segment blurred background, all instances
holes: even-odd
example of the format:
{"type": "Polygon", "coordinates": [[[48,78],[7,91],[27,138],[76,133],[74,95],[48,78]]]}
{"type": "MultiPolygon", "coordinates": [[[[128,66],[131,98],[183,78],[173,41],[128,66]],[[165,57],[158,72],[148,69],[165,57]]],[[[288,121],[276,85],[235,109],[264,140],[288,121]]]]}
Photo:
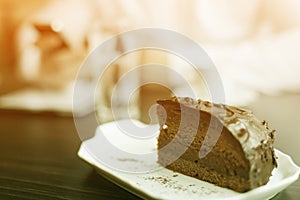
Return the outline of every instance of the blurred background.
{"type": "MultiPolygon", "coordinates": [[[[119,33],[138,28],[151,27],[169,29],[184,34],[201,45],[215,63],[223,82],[227,104],[248,106],[253,102],[258,101],[261,95],[275,96],[284,93],[298,93],[300,88],[300,57],[298,53],[300,49],[300,1],[294,0],[197,0],[184,1],[176,0],[114,0],[29,0],[25,1],[11,0],[0,0],[0,107],[7,109],[22,109],[36,111],[51,111],[67,115],[72,113],[72,103],[73,85],[78,71],[87,55],[96,47],[103,42],[119,33]]],[[[166,65],[184,76],[196,89],[198,98],[209,99],[209,92],[202,77],[195,75],[194,69],[186,62],[172,54],[160,51],[144,50],[124,56],[112,64],[112,68],[106,71],[107,75],[103,83],[106,87],[99,90],[99,109],[105,105],[114,85],[125,72],[141,64],[156,63],[166,65]]],[[[133,103],[138,107],[134,115],[145,121],[149,120],[145,115],[155,99],[169,96],[176,92],[184,92],[174,77],[167,76],[167,72],[152,74],[148,71],[144,71],[131,83],[138,85],[139,79],[164,79],[170,88],[154,85],[145,85],[136,92],[133,103]]],[[[120,40],[106,53],[117,53],[121,54],[126,45],[120,40]]],[[[93,79],[94,71],[86,73],[86,80],[93,79]]]]}
{"type": "MultiPolygon", "coordinates": [[[[36,112],[50,112],[56,115],[72,116],[73,85],[78,71],[89,53],[103,42],[119,33],[139,28],[151,27],[169,29],[185,35],[201,45],[213,61],[221,77],[226,97],[226,103],[251,108],[259,118],[269,121],[271,127],[277,130],[276,141],[276,148],[290,153],[299,164],[298,146],[300,123],[297,113],[300,109],[300,55],[300,0],[191,0],[187,1],[175,0],[67,0],[0,0],[0,109],[36,112]]],[[[119,113],[129,110],[131,117],[147,122],[151,122],[151,112],[156,99],[170,96],[174,94],[185,95],[186,87],[167,71],[173,70],[189,81],[190,85],[196,92],[197,97],[210,100],[210,94],[203,76],[197,74],[191,65],[179,57],[167,52],[156,50],[144,50],[124,55],[112,63],[101,80],[97,92],[97,113],[100,123],[112,120],[111,103],[111,95],[114,87],[122,75],[140,65],[154,63],[167,66],[169,70],[154,71],[144,70],[117,91],[117,100],[121,100],[129,86],[139,85],[140,80],[164,81],[168,87],[155,84],[149,84],[137,89],[133,94],[128,105],[121,101],[119,113]]],[[[121,55],[128,45],[119,37],[114,46],[102,55],[121,55]]],[[[80,80],[86,85],[95,80],[95,68],[91,67],[80,80]]],[[[79,110],[74,110],[79,116],[87,113],[91,107],[83,100],[79,110]]],[[[207,66],[199,66],[204,72],[207,66]]]]}

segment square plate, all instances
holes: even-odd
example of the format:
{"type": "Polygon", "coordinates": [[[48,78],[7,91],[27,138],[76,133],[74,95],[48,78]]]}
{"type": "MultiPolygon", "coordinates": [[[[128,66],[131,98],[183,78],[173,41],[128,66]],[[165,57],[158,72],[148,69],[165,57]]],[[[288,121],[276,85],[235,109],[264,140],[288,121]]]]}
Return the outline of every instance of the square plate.
{"type": "MultiPolygon", "coordinates": [[[[205,200],[228,199],[240,200],[247,199],[257,199],[255,200],[269,199],[297,180],[300,173],[300,169],[292,160],[289,156],[275,149],[275,153],[278,158],[278,167],[273,170],[270,180],[266,185],[260,187],[244,193],[239,193],[232,190],[216,186],[212,184],[181,174],[158,166],[155,155],[151,161],[138,160],[118,154],[114,154],[106,151],[105,144],[103,144],[103,136],[116,147],[124,151],[133,152],[151,152],[156,151],[157,141],[156,136],[146,140],[136,140],[126,135],[121,131],[116,122],[112,122],[99,126],[94,137],[83,142],[78,153],[81,158],[94,167],[103,176],[118,185],[140,197],[148,199],[170,199],[174,200],[187,199],[207,199],[205,200]],[[111,159],[109,162],[127,166],[130,169],[136,169],[140,167],[156,166],[160,169],[145,173],[139,173],[127,172],[110,167],[107,163],[101,161],[94,156],[101,152],[107,155],[106,159],[111,159]]],[[[158,130],[158,125],[153,125],[151,130],[158,130]]],[[[147,126],[138,121],[135,121],[136,125],[147,126]]],[[[120,123],[126,124],[129,120],[124,120],[120,123]]]]}

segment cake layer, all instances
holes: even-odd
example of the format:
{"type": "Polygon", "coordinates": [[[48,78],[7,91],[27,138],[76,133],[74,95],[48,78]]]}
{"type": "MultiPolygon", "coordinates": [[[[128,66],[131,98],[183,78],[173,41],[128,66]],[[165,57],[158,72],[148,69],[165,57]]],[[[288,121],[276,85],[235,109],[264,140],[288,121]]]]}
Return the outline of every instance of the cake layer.
{"type": "MultiPolygon", "coordinates": [[[[229,175],[229,174],[220,173],[216,171],[215,170],[197,163],[190,160],[187,160],[181,157],[171,164],[165,167],[176,172],[202,180],[212,183],[219,186],[229,188],[234,190],[238,192],[244,192],[249,190],[250,186],[250,184],[249,179],[246,179],[242,177],[229,175]]],[[[164,162],[164,158],[168,157],[170,155],[161,155],[162,158],[161,158],[160,162],[163,163],[164,162]]]]}
{"type": "Polygon", "coordinates": [[[274,131],[270,130],[265,122],[260,122],[248,111],[234,107],[217,104],[213,104],[199,100],[198,101],[188,98],[175,98],[158,101],[157,113],[160,126],[160,134],[158,140],[158,161],[161,165],[178,172],[225,187],[241,192],[252,189],[267,183],[274,167],[276,167],[276,162],[273,149],[274,135],[274,131]],[[203,158],[199,152],[206,151],[203,158]]]}

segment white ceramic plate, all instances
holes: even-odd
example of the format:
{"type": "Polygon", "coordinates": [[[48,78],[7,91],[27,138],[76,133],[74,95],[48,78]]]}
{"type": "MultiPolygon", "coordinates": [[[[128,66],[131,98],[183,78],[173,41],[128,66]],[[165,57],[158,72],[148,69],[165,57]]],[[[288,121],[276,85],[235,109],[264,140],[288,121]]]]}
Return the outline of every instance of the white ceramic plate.
{"type": "MultiPolygon", "coordinates": [[[[148,173],[132,173],[124,172],[112,168],[95,158],[94,154],[106,152],[108,159],[112,159],[111,162],[118,163],[123,166],[125,165],[129,168],[135,169],[141,167],[147,168],[149,164],[153,166],[157,165],[155,156],[150,162],[149,161],[138,160],[113,154],[103,149],[105,145],[101,144],[103,140],[103,134],[113,145],[129,152],[150,152],[156,149],[156,137],[141,142],[133,139],[123,134],[118,128],[115,121],[98,127],[95,136],[82,144],[78,154],[81,158],[96,168],[100,174],[113,182],[138,196],[147,199],[170,199],[174,200],[189,199],[204,199],[208,200],[225,199],[232,199],[236,200],[249,199],[254,199],[258,200],[269,199],[297,180],[300,173],[300,168],[294,164],[291,158],[278,150],[275,150],[275,153],[278,158],[278,167],[272,171],[272,175],[269,182],[265,185],[245,193],[238,193],[234,191],[216,186],[212,184],[174,172],[164,168],[148,173]]],[[[156,126],[152,126],[153,130],[159,128],[156,126]]],[[[139,121],[135,123],[142,125],[139,121]]],[[[126,121],[121,122],[126,124],[126,121]]]]}

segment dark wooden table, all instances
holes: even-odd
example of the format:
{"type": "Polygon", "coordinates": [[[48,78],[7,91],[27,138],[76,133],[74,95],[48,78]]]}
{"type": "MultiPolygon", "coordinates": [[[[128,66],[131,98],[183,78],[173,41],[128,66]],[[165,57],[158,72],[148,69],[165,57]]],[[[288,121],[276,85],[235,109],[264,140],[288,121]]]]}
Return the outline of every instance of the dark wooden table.
{"type": "Polygon", "coordinates": [[[93,199],[138,199],[137,197],[122,189],[100,176],[88,165],[77,157],[77,152],[81,142],[77,134],[72,117],[59,117],[49,114],[31,114],[22,112],[0,111],[0,195],[0,199],[93,199]]]}
{"type": "MultiPolygon", "coordinates": [[[[8,111],[0,110],[0,199],[139,199],[139,198],[111,183],[99,175],[88,165],[77,157],[77,152],[81,142],[77,134],[72,117],[59,117],[49,113],[38,114],[16,111],[8,111]]],[[[300,125],[300,119],[298,115],[300,108],[300,95],[292,95],[284,98],[276,98],[266,97],[250,106],[256,111],[259,117],[269,119],[274,128],[278,129],[278,134],[276,146],[285,152],[291,154],[299,166],[300,162],[298,149],[300,125]],[[291,102],[295,103],[294,107],[291,102]]],[[[274,198],[274,199],[295,200],[300,200],[300,179],[274,198]]]]}

